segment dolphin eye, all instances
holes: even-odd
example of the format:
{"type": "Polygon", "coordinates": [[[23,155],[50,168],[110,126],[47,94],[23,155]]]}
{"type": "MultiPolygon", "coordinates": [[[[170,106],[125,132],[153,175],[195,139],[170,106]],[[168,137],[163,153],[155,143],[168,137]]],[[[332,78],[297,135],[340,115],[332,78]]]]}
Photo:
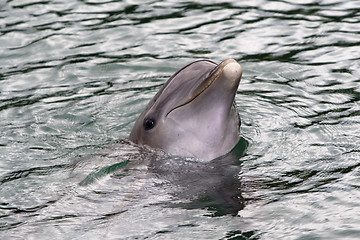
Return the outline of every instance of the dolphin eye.
{"type": "Polygon", "coordinates": [[[154,127],[156,123],[154,119],[150,118],[146,118],[145,120],[144,118],[143,126],[145,130],[149,130],[153,128],[154,127]]]}

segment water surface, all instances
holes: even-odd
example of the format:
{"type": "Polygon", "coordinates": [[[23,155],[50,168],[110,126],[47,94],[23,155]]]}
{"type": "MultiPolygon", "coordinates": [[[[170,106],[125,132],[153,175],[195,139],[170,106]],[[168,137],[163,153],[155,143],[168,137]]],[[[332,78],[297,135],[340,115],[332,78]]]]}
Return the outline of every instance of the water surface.
{"type": "Polygon", "coordinates": [[[100,239],[357,239],[360,234],[360,152],[360,71],[360,2],[355,0],[214,1],[64,1],[8,0],[0,3],[0,238],[13,239],[100,239]],[[242,122],[242,138],[234,154],[220,162],[205,165],[195,161],[169,156],[135,146],[125,140],[137,116],[165,81],[180,68],[197,59],[210,59],[218,63],[227,58],[233,58],[240,62],[244,71],[236,99],[242,122]]]}

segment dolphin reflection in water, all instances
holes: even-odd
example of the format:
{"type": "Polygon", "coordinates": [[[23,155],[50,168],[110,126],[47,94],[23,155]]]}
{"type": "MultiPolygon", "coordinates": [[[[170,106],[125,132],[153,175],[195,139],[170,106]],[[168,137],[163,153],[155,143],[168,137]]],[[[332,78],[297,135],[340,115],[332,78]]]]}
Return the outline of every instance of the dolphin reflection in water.
{"type": "Polygon", "coordinates": [[[208,60],[202,60],[191,63],[176,72],[166,83],[149,103],[136,121],[129,138],[133,142],[140,145],[147,145],[153,148],[160,149],[171,154],[186,157],[194,157],[205,161],[209,161],[229,153],[235,146],[238,142],[240,137],[240,119],[234,99],[239,85],[242,74],[242,68],[239,63],[232,59],[228,59],[218,64],[208,60]]]}

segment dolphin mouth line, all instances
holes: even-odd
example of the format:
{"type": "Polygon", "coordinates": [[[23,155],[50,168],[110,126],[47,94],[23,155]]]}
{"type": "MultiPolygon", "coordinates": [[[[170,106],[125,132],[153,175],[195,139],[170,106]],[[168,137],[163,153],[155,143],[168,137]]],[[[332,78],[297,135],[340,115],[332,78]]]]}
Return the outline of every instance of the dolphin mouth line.
{"type": "Polygon", "coordinates": [[[166,117],[172,112],[175,110],[188,104],[194,100],[211,86],[218,78],[225,66],[220,66],[223,64],[220,64],[217,66],[212,70],[211,70],[209,74],[201,84],[197,88],[195,91],[195,92],[194,96],[182,104],[179,105],[170,110],[166,115],[166,117]],[[205,86],[201,86],[205,83],[207,84],[205,86]],[[221,70],[218,69],[222,68],[221,69],[221,70]]]}

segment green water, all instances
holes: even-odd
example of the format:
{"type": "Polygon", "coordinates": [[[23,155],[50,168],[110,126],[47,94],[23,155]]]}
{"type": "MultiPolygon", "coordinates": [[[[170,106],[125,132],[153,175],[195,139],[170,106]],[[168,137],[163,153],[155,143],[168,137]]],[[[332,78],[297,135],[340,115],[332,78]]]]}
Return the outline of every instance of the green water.
{"type": "Polygon", "coordinates": [[[0,3],[0,239],[360,239],[360,105],[360,2],[356,0],[214,1],[34,1],[8,0],[0,3]],[[190,160],[165,155],[135,146],[125,140],[137,116],[165,81],[182,66],[199,59],[210,59],[218,63],[231,57],[241,63],[244,72],[236,98],[242,122],[242,137],[233,159],[206,165],[190,160]]]}

